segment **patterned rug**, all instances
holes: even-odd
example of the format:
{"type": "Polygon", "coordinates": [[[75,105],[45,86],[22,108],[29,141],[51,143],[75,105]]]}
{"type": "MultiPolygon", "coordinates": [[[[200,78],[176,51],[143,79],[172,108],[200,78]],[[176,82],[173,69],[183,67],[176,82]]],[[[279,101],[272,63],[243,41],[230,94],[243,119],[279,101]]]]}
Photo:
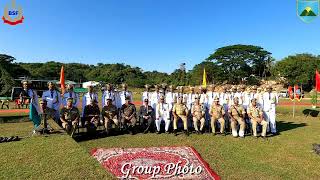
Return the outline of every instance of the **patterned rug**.
{"type": "Polygon", "coordinates": [[[97,159],[102,165],[106,169],[117,177],[121,179],[191,179],[220,179],[216,173],[210,169],[209,165],[203,160],[195,149],[191,147],[153,147],[149,148],[120,148],[102,149],[104,148],[93,149],[91,153],[93,157],[97,159]]]}

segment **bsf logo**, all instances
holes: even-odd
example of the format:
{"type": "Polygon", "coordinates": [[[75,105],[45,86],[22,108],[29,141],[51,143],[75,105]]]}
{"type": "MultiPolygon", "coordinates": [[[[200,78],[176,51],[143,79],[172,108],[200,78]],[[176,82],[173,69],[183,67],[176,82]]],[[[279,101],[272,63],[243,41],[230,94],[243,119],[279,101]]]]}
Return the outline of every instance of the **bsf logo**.
{"type": "Polygon", "coordinates": [[[4,9],[4,14],[2,18],[5,24],[13,25],[17,25],[18,24],[23,23],[24,18],[23,13],[22,7],[21,6],[17,6],[15,0],[12,0],[11,3],[12,4],[7,4],[4,9]]]}
{"type": "Polygon", "coordinates": [[[319,17],[319,0],[297,0],[297,14],[300,18],[302,20],[307,23],[309,23],[314,20],[318,15],[319,17]]]}

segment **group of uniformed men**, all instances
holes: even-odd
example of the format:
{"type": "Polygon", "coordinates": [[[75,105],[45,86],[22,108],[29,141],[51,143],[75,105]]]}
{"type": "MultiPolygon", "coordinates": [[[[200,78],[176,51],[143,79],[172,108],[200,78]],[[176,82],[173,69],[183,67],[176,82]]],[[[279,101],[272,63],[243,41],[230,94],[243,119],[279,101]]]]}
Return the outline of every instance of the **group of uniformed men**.
{"type": "Polygon", "coordinates": [[[275,108],[278,102],[278,97],[277,93],[272,91],[272,87],[269,86],[263,91],[255,86],[249,87],[242,86],[223,87],[222,91],[218,92],[213,84],[207,88],[200,86],[197,93],[195,87],[189,87],[189,93],[185,93],[185,87],[181,86],[176,88],[172,85],[168,86],[165,84],[154,86],[155,91],[150,91],[151,85],[145,85],[145,90],[142,95],[142,106],[137,114],[136,108],[132,101],[133,93],[127,89],[127,84],[122,84],[122,90],[115,90],[111,84],[107,84],[103,89],[102,100],[102,107],[101,112],[98,105],[98,96],[93,86],[88,86],[88,92],[83,95],[82,102],[82,113],[80,117],[78,108],[80,101],[79,95],[73,91],[73,85],[67,85],[67,90],[62,96],[55,88],[54,82],[48,82],[48,91],[44,92],[42,96],[42,103],[46,104],[47,112],[57,123],[61,124],[68,131],[74,128],[78,125],[87,127],[88,131],[96,129],[99,124],[103,124],[108,135],[112,123],[118,128],[121,127],[133,134],[137,123],[140,122],[143,127],[144,133],[154,130],[154,123],[158,134],[161,130],[161,122],[163,121],[165,125],[165,132],[169,134],[170,126],[172,123],[174,136],[178,131],[179,120],[183,121],[183,130],[186,135],[189,135],[189,130],[192,125],[197,135],[202,133],[209,128],[214,135],[219,134],[226,135],[228,128],[234,137],[244,137],[246,130],[250,129],[255,137],[257,137],[257,125],[261,125],[262,129],[261,137],[266,138],[267,131],[271,131],[272,134],[276,134],[276,115],[275,108]],[[61,103],[64,107],[60,110],[61,103]],[[215,132],[219,129],[218,133],[215,132]]]}

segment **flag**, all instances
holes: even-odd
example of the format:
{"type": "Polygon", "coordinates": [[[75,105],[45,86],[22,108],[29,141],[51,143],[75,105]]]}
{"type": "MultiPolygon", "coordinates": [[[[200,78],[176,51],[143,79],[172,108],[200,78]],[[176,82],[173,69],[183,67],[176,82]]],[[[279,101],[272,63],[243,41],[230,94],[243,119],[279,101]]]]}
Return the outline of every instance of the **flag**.
{"type": "Polygon", "coordinates": [[[316,83],[315,88],[317,92],[320,92],[320,75],[318,71],[319,70],[316,70],[316,74],[315,79],[316,83]]]}
{"type": "Polygon", "coordinates": [[[61,67],[60,78],[61,92],[63,95],[65,91],[65,78],[64,71],[64,67],[63,66],[61,67]]]}
{"type": "Polygon", "coordinates": [[[207,84],[206,75],[205,67],[203,73],[203,78],[202,87],[206,88],[207,84]]]}

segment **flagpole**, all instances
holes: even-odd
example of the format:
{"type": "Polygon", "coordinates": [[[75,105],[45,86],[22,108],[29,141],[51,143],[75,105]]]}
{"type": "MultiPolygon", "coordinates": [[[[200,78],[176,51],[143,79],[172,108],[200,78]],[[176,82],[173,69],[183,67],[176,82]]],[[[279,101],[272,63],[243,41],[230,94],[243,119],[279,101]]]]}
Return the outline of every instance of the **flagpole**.
{"type": "Polygon", "coordinates": [[[294,103],[293,108],[293,119],[295,116],[295,104],[296,106],[295,102],[296,94],[295,90],[295,86],[293,86],[293,94],[294,92],[293,97],[293,105],[294,103]]]}

